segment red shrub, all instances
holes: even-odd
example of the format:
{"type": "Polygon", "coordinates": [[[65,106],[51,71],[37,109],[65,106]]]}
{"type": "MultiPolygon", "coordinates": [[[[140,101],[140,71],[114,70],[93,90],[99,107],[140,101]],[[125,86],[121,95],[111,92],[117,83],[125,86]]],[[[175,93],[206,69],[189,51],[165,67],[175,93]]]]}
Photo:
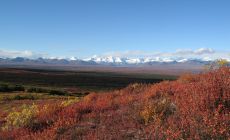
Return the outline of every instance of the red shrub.
{"type": "Polygon", "coordinates": [[[6,131],[0,131],[0,137],[6,139],[75,139],[124,139],[228,139],[230,135],[230,69],[224,66],[223,68],[203,74],[195,75],[188,75],[182,76],[179,80],[170,82],[168,81],[153,85],[141,85],[137,84],[131,85],[124,89],[108,93],[99,94],[93,93],[86,96],[81,101],[66,107],[57,107],[57,105],[52,105],[46,110],[41,111],[37,117],[38,124],[46,126],[35,130],[22,128],[20,129],[15,129],[10,132],[6,131]],[[46,125],[42,123],[49,121],[53,123],[46,125]],[[144,124],[143,115],[146,119],[144,124]]]}

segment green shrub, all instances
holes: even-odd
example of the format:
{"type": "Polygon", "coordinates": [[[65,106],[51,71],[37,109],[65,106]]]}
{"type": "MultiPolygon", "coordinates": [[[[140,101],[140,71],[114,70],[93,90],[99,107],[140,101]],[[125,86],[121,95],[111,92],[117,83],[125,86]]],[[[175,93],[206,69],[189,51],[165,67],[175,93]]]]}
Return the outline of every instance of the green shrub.
{"type": "Polygon", "coordinates": [[[9,87],[8,84],[0,84],[0,92],[8,92],[9,91],[9,87]]]}
{"type": "Polygon", "coordinates": [[[12,100],[26,100],[26,99],[30,100],[34,100],[35,98],[33,95],[29,94],[25,95],[17,95],[12,98],[12,100]]]}
{"type": "Polygon", "coordinates": [[[7,117],[6,118],[6,123],[4,127],[2,128],[6,130],[7,130],[15,128],[23,127],[27,127],[31,124],[32,124],[34,118],[38,112],[38,106],[34,104],[32,105],[24,105],[22,106],[22,110],[20,111],[16,111],[14,110],[13,112],[9,113],[7,117]]]}
{"type": "Polygon", "coordinates": [[[13,91],[25,91],[25,90],[24,86],[20,85],[13,85],[15,86],[10,86],[10,89],[13,91]]]}
{"type": "Polygon", "coordinates": [[[14,85],[4,84],[0,84],[0,92],[6,92],[19,91],[24,91],[25,90],[24,86],[20,85],[14,85]]]}
{"type": "Polygon", "coordinates": [[[56,90],[52,90],[48,93],[51,95],[55,95],[64,96],[68,95],[68,93],[63,91],[56,90]]]}
{"type": "Polygon", "coordinates": [[[49,90],[42,88],[35,87],[31,87],[27,89],[27,92],[38,93],[48,93],[49,91],[49,90]]]}

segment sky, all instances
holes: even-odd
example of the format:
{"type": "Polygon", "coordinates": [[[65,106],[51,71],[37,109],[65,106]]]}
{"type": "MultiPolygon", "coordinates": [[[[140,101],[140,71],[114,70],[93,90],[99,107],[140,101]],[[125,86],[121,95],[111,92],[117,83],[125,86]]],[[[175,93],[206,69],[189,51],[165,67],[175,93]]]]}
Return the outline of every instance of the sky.
{"type": "Polygon", "coordinates": [[[14,57],[18,56],[27,57],[69,57],[86,58],[94,55],[103,56],[111,55],[116,56],[129,57],[142,56],[140,57],[161,56],[169,57],[174,56],[189,56],[197,57],[201,56],[210,57],[223,57],[230,58],[230,0],[0,0],[0,57],[14,57]]]}

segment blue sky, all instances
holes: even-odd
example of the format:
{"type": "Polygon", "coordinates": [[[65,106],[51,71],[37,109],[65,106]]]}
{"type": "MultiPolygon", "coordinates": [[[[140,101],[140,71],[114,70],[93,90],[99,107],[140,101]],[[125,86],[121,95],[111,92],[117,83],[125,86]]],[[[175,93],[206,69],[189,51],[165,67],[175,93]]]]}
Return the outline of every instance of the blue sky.
{"type": "MultiPolygon", "coordinates": [[[[75,56],[80,58],[84,58],[96,55],[140,55],[140,56],[163,53],[170,54],[180,51],[195,52],[201,48],[218,52],[216,55],[230,56],[230,0],[0,0],[0,55],[6,55],[28,54],[28,56],[47,56],[68,57],[75,56]]],[[[212,52],[205,55],[214,55],[212,52]]]]}

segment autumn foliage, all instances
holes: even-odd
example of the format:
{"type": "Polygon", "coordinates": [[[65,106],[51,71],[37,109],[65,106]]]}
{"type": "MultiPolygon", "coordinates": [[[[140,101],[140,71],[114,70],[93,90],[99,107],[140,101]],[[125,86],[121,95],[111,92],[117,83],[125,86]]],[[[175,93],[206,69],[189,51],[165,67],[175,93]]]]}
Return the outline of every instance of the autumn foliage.
{"type": "Polygon", "coordinates": [[[65,103],[45,105],[41,105],[37,107],[35,113],[31,115],[29,123],[17,125],[13,127],[12,123],[6,122],[2,124],[2,128],[6,127],[8,123],[10,124],[10,129],[2,129],[0,131],[0,139],[26,139],[30,140],[37,139],[87,139],[91,140],[96,139],[180,139],[229,139],[230,135],[230,70],[227,66],[220,69],[197,75],[187,75],[183,76],[176,81],[165,81],[158,84],[151,85],[141,84],[134,84],[129,86],[124,89],[102,94],[91,93],[78,102],[70,101],[65,103]]]}

